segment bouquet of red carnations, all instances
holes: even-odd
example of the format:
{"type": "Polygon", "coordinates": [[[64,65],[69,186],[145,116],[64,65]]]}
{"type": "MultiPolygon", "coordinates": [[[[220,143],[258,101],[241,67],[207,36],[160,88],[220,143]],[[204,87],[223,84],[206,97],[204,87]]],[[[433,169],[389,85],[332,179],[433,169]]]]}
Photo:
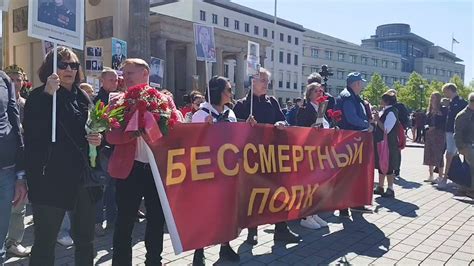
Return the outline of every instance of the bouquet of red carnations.
{"type": "MultiPolygon", "coordinates": [[[[170,129],[178,122],[178,118],[176,114],[173,110],[172,102],[169,97],[159,92],[147,84],[141,84],[130,88],[126,91],[124,96],[117,102],[118,106],[124,107],[124,121],[126,125],[126,131],[144,131],[149,134],[156,125],[158,125],[160,131],[157,135],[167,135],[170,129]]],[[[157,137],[155,134],[151,134],[153,139],[157,137]]]]}
{"type": "MultiPolygon", "coordinates": [[[[120,128],[120,122],[122,122],[124,118],[124,107],[119,107],[111,109],[108,105],[104,105],[104,102],[98,101],[95,106],[91,107],[89,111],[88,119],[86,125],[86,133],[102,133],[110,130],[113,128],[120,128]]],[[[94,167],[96,166],[97,151],[95,146],[89,144],[89,157],[91,166],[94,167]]]]}

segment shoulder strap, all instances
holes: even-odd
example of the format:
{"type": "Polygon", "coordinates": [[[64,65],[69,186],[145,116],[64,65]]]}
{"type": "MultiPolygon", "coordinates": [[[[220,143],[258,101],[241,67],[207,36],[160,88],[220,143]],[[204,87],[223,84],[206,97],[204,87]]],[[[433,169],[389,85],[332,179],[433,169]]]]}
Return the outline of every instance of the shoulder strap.
{"type": "Polygon", "coordinates": [[[220,116],[216,114],[208,109],[204,107],[203,107],[199,109],[201,109],[201,110],[207,113],[211,113],[212,116],[216,119],[220,118],[218,117],[220,116]]]}

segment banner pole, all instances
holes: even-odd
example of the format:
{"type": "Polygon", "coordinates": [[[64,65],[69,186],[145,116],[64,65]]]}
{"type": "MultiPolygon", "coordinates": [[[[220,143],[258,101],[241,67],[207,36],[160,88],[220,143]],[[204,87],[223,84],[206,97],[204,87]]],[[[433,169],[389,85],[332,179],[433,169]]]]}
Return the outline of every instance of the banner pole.
{"type": "Polygon", "coordinates": [[[254,82],[254,77],[251,77],[251,81],[250,96],[251,97],[250,100],[250,116],[253,116],[253,100],[254,96],[253,98],[254,82]]]}
{"type": "MultiPolygon", "coordinates": [[[[52,110],[52,135],[51,139],[52,143],[55,143],[56,141],[56,106],[57,92],[55,91],[53,95],[52,110]]],[[[57,62],[58,58],[57,51],[57,44],[55,41],[53,44],[53,73],[57,73],[57,62]]]]}
{"type": "Polygon", "coordinates": [[[158,168],[155,158],[151,149],[147,143],[145,146],[149,161],[150,166],[154,179],[156,188],[158,192],[160,200],[166,223],[170,236],[175,254],[179,254],[183,252],[183,248],[172,212],[170,206],[158,168]]]}
{"type": "MultiPolygon", "coordinates": [[[[208,79],[208,62],[207,60],[203,61],[205,62],[205,83],[206,83],[205,85],[207,90],[208,98],[208,103],[212,105],[211,103],[210,92],[209,84],[208,79]]],[[[211,115],[211,109],[209,109],[209,115],[211,115]]]]}

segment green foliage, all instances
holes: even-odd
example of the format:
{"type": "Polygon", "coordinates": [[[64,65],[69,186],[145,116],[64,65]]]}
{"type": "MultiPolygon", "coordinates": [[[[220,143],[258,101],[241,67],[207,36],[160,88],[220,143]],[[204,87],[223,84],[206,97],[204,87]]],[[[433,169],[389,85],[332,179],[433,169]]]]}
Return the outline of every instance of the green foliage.
{"type": "Polygon", "coordinates": [[[421,75],[415,72],[413,72],[410,76],[405,86],[402,86],[398,91],[398,101],[404,103],[408,108],[412,110],[425,109],[428,104],[426,96],[431,90],[427,81],[423,79],[421,75]]]}
{"type": "Polygon", "coordinates": [[[372,104],[375,105],[379,104],[382,95],[389,89],[387,85],[383,82],[382,78],[378,73],[374,73],[372,76],[370,81],[362,92],[363,98],[368,101],[372,104]]]}
{"type": "Polygon", "coordinates": [[[450,80],[450,82],[455,84],[457,87],[458,94],[464,99],[467,99],[468,95],[472,92],[474,92],[474,80],[472,81],[471,82],[469,86],[465,86],[462,80],[458,75],[454,75],[450,80]]]}

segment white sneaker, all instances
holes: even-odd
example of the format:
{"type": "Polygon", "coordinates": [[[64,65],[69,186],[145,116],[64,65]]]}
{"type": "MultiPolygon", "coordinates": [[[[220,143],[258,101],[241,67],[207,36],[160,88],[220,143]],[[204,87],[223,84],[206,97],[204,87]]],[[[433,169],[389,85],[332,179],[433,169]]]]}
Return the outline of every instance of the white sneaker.
{"type": "Polygon", "coordinates": [[[310,217],[314,220],[314,221],[320,225],[320,227],[327,227],[328,225],[328,223],[322,219],[317,215],[314,215],[310,217]]]}
{"type": "Polygon", "coordinates": [[[73,239],[68,235],[63,236],[59,237],[58,236],[57,242],[62,245],[67,247],[68,246],[72,246],[74,243],[73,239]]]}
{"type": "Polygon", "coordinates": [[[24,247],[20,244],[13,244],[7,248],[7,253],[12,254],[15,256],[20,257],[26,257],[30,255],[30,251],[24,247]]]}
{"type": "Polygon", "coordinates": [[[310,229],[318,229],[322,227],[316,222],[316,221],[311,218],[311,216],[309,216],[301,220],[300,223],[300,225],[303,227],[310,229]]]}
{"type": "Polygon", "coordinates": [[[437,181],[437,185],[438,189],[445,189],[447,186],[447,179],[445,178],[442,179],[437,181]]]}

